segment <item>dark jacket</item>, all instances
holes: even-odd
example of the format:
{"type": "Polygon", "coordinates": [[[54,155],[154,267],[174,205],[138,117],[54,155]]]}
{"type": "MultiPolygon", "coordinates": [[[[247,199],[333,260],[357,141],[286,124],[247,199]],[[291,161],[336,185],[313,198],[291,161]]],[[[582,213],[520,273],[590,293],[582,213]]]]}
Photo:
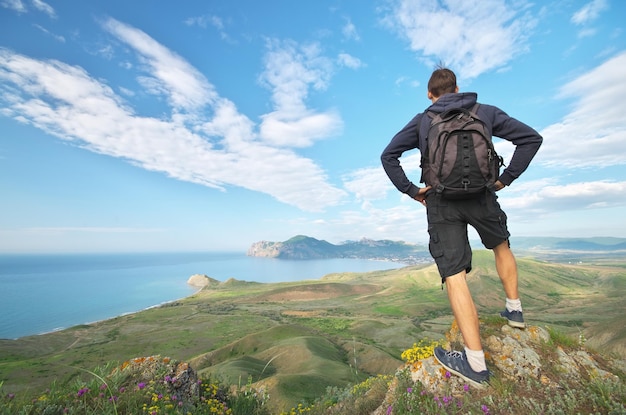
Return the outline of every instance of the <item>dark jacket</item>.
{"type": "MultiPolygon", "coordinates": [[[[418,187],[408,179],[400,163],[399,159],[404,152],[417,148],[422,152],[427,150],[427,135],[431,119],[425,113],[429,111],[440,113],[448,109],[461,107],[471,109],[477,101],[477,93],[449,93],[442,96],[424,112],[418,114],[401,130],[396,134],[381,155],[381,161],[385,171],[398,190],[413,197],[418,193],[418,187]],[[418,140],[417,128],[419,124],[421,129],[418,140]]],[[[516,146],[511,160],[500,176],[499,181],[508,186],[525,171],[541,145],[543,139],[534,129],[510,116],[497,107],[480,103],[477,114],[486,124],[492,135],[509,141],[516,146]]]]}

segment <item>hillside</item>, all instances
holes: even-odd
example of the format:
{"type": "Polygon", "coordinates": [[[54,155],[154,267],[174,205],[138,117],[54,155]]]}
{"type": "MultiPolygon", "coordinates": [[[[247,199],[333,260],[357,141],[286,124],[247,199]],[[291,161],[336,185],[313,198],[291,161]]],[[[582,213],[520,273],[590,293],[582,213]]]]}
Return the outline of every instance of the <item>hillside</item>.
{"type": "MultiPolygon", "coordinates": [[[[44,335],[0,341],[0,380],[3,392],[20,393],[44,389],[53,381],[63,383],[84,375],[83,368],[88,370],[112,361],[123,362],[137,356],[163,355],[186,361],[203,376],[211,375],[238,385],[247,381],[268,391],[276,408],[286,408],[301,402],[309,402],[324,394],[330,385],[339,388],[358,383],[373,375],[393,375],[403,364],[400,354],[421,339],[444,339],[452,321],[446,295],[434,265],[409,267],[383,272],[332,274],[315,281],[269,284],[230,282],[212,284],[195,295],[180,301],[138,313],[44,335]]],[[[605,265],[568,265],[548,263],[521,257],[518,262],[526,318],[529,323],[575,339],[584,338],[587,350],[602,350],[602,362],[626,359],[626,331],[623,318],[626,277],[625,264],[605,265]]],[[[473,270],[468,279],[483,321],[493,326],[493,318],[504,304],[491,252],[476,250],[473,270]]]]}

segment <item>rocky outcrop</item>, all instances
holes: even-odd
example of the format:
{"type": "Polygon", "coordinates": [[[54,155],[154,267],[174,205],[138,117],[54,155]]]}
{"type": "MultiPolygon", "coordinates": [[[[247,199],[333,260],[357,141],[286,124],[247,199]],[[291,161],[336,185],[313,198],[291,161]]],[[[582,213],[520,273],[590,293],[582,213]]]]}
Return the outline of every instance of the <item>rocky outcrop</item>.
{"type": "Polygon", "coordinates": [[[206,275],[202,274],[194,274],[187,280],[187,284],[199,288],[203,288],[205,287],[219,284],[219,281],[211,278],[206,275]]]}
{"type": "MultiPolygon", "coordinates": [[[[561,389],[566,381],[569,388],[573,389],[595,380],[606,382],[622,382],[617,374],[624,369],[624,360],[611,360],[597,355],[581,347],[569,348],[552,344],[549,332],[542,327],[531,326],[522,331],[505,325],[497,333],[487,336],[483,343],[488,366],[495,378],[524,384],[530,379],[547,388],[561,389]]],[[[399,369],[397,376],[407,372],[414,383],[420,383],[427,392],[435,396],[442,396],[448,394],[461,396],[468,386],[462,378],[450,374],[437,361],[433,355],[415,362],[408,363],[399,369]]],[[[463,344],[462,337],[454,321],[446,336],[448,349],[462,350],[463,344]]],[[[372,415],[383,415],[395,400],[397,382],[392,382],[384,402],[372,415]]]]}
{"type": "Polygon", "coordinates": [[[181,407],[192,407],[198,400],[200,391],[197,373],[186,362],[177,362],[167,357],[156,356],[138,357],[125,362],[118,368],[116,368],[113,374],[118,371],[126,377],[126,386],[130,388],[137,388],[142,389],[153,382],[165,385],[168,393],[181,402],[181,407]]]}

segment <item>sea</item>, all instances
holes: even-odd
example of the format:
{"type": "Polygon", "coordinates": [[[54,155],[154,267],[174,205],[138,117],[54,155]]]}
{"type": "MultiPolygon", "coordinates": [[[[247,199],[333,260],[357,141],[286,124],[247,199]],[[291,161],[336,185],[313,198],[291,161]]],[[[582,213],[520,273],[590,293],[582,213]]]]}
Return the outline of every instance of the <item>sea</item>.
{"type": "Polygon", "coordinates": [[[12,339],[51,332],[82,324],[86,324],[136,312],[180,299],[196,293],[197,289],[187,284],[188,278],[194,274],[204,274],[221,282],[230,278],[261,283],[287,282],[318,279],[328,274],[338,272],[364,272],[399,268],[406,265],[398,262],[355,259],[293,260],[253,257],[234,252],[220,252],[200,253],[78,254],[0,254],[0,339],[12,339]]]}

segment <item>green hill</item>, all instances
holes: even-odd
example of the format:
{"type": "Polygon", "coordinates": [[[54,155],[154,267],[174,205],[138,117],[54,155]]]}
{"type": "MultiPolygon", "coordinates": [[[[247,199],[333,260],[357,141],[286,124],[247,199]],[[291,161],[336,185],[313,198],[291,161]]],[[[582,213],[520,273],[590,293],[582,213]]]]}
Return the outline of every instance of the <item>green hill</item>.
{"type": "MultiPolygon", "coordinates": [[[[371,375],[393,374],[402,363],[400,354],[421,339],[442,339],[452,320],[446,296],[435,266],[408,266],[391,271],[331,274],[319,280],[270,284],[248,284],[238,281],[209,287],[186,299],[130,315],[43,335],[0,341],[0,377],[4,391],[23,393],[45,389],[52,381],[64,382],[82,375],[81,369],[89,369],[114,361],[123,362],[138,356],[162,355],[189,362],[201,374],[209,374],[235,384],[252,382],[269,390],[274,406],[283,408],[316,398],[329,386],[339,387],[360,382],[371,375]]],[[[520,258],[518,264],[526,320],[531,324],[545,326],[576,338],[584,336],[588,346],[622,358],[626,357],[626,328],[623,323],[626,265],[565,265],[520,258]]],[[[491,252],[476,250],[473,270],[468,280],[481,316],[495,315],[503,306],[504,300],[491,252]]]]}

